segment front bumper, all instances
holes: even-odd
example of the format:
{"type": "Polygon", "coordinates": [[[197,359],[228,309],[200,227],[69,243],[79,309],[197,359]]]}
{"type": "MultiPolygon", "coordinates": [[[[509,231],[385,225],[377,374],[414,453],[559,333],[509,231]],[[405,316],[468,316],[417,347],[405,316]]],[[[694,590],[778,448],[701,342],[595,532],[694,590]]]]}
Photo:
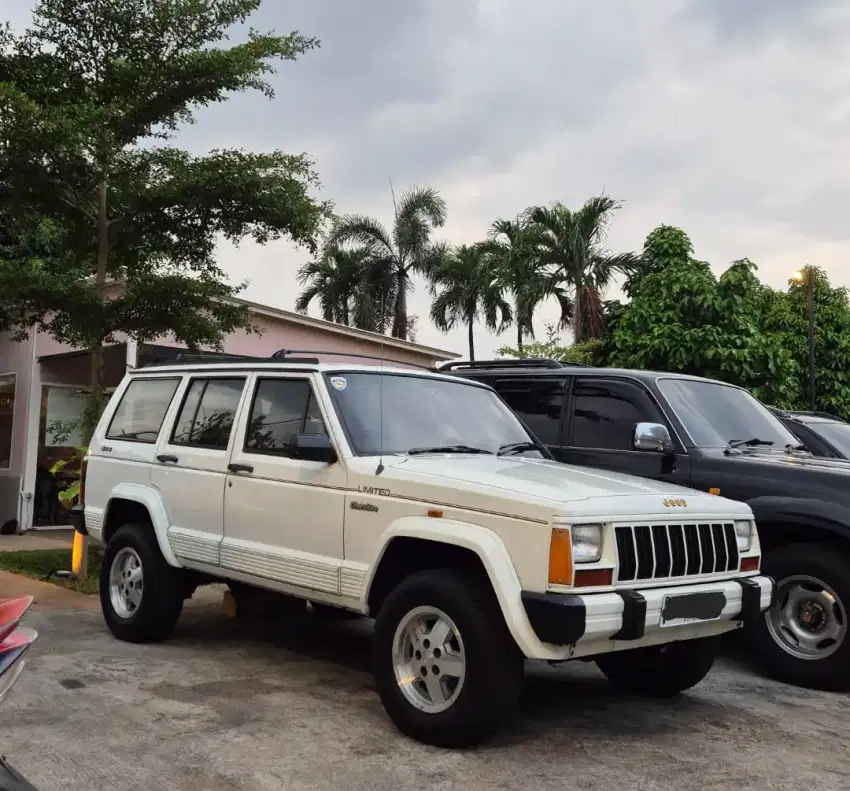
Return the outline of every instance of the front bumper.
{"type": "MultiPolygon", "coordinates": [[[[774,592],[774,582],[769,576],[760,575],[744,578],[667,587],[616,590],[609,593],[571,594],[521,592],[522,602],[531,627],[541,642],[559,646],[571,646],[624,641],[627,645],[615,646],[621,649],[646,643],[666,642],[700,636],[700,627],[706,627],[710,632],[728,631],[754,622],[770,606],[774,592]]],[[[614,646],[609,644],[603,650],[612,650],[614,646]]]]}

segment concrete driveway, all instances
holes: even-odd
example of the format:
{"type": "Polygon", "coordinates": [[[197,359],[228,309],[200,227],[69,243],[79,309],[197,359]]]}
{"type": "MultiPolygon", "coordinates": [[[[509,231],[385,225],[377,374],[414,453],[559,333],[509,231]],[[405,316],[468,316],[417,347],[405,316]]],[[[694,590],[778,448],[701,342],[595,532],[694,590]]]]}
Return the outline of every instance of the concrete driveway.
{"type": "Polygon", "coordinates": [[[226,619],[209,593],[188,604],[174,640],[158,646],[135,646],[115,641],[105,630],[98,609],[37,610],[27,619],[42,634],[24,676],[0,712],[0,748],[43,791],[70,789],[129,791],[229,791],[327,789],[354,791],[541,789],[669,789],[673,791],[728,789],[846,790],[850,783],[850,698],[780,686],[726,662],[692,693],[669,703],[628,698],[612,689],[591,664],[529,670],[522,718],[496,741],[474,751],[452,753],[425,747],[400,737],[387,722],[369,674],[369,623],[327,623],[311,615],[291,616],[271,628],[226,619]]]}

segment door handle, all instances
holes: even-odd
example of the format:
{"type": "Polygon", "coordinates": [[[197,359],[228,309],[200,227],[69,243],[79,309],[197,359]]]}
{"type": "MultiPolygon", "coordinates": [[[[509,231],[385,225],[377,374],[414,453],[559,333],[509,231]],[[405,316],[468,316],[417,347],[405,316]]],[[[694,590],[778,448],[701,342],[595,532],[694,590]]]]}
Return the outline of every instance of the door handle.
{"type": "Polygon", "coordinates": [[[176,455],[168,454],[161,454],[156,456],[157,461],[164,463],[177,463],[179,460],[176,455]]]}
{"type": "Polygon", "coordinates": [[[254,469],[253,465],[246,464],[242,463],[229,463],[228,466],[228,470],[232,472],[241,472],[252,473],[254,469]]]}

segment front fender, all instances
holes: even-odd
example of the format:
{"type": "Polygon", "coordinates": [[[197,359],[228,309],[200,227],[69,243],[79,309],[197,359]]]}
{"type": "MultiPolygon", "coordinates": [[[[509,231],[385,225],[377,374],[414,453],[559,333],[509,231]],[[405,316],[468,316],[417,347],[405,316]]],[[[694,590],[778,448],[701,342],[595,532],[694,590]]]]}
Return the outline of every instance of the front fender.
{"type": "MultiPolygon", "coordinates": [[[[165,559],[171,566],[180,567],[181,565],[172,550],[168,536],[169,519],[161,496],[157,489],[134,483],[120,483],[113,488],[110,497],[110,503],[116,499],[121,499],[133,501],[145,506],[149,514],[160,549],[165,559]]],[[[107,505],[103,523],[107,524],[110,505],[107,505]]]]}
{"type": "Polygon", "coordinates": [[[507,549],[500,537],[490,529],[469,523],[449,519],[409,516],[397,520],[382,534],[380,551],[377,559],[370,570],[361,600],[363,611],[367,611],[369,594],[373,580],[386,550],[392,540],[401,537],[421,539],[457,546],[475,552],[484,566],[508,627],[517,644],[526,656],[541,654],[542,646],[530,626],[521,598],[522,586],[507,549]]]}
{"type": "Polygon", "coordinates": [[[751,499],[747,503],[752,508],[757,525],[767,522],[818,528],[825,530],[845,538],[850,538],[850,508],[828,501],[810,498],[764,496],[751,499]]]}

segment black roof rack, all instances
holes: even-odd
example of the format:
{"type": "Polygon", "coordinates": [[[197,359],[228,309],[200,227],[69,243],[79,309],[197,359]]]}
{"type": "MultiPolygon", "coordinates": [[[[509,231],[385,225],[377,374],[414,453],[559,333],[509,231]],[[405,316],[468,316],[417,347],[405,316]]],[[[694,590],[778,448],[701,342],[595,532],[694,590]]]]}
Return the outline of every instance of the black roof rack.
{"type": "MultiPolygon", "coordinates": [[[[272,359],[279,360],[294,361],[288,356],[293,354],[316,355],[329,355],[341,357],[372,360],[387,363],[410,366],[424,370],[432,371],[434,369],[429,366],[422,365],[415,363],[380,356],[356,353],[343,352],[328,350],[319,350],[315,351],[280,349],[272,354],[272,359]]],[[[310,361],[317,363],[320,361],[316,358],[310,361]]]]}
{"type": "MultiPolygon", "coordinates": [[[[181,365],[195,365],[228,364],[243,362],[260,363],[276,362],[277,358],[271,358],[246,355],[240,355],[221,353],[199,352],[201,353],[181,353],[170,359],[162,359],[151,361],[140,368],[145,368],[181,365]]],[[[296,364],[316,364],[320,361],[316,358],[288,358],[286,362],[296,364]]]]}
{"type": "Polygon", "coordinates": [[[550,358],[522,358],[518,359],[511,359],[472,361],[453,361],[438,366],[437,370],[444,371],[462,369],[491,368],[538,368],[557,369],[567,367],[594,367],[581,363],[566,363],[550,358]]]}

